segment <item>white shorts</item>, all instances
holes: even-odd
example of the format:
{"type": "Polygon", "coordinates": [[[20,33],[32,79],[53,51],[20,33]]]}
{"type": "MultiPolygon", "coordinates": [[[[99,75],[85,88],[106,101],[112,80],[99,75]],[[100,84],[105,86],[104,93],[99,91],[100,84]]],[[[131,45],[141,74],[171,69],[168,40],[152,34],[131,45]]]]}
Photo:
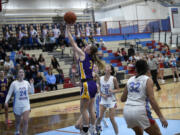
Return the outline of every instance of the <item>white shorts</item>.
{"type": "Polygon", "coordinates": [[[146,129],[152,125],[150,124],[153,124],[155,122],[151,116],[151,112],[147,112],[146,108],[143,106],[135,106],[125,105],[123,112],[124,117],[128,126],[128,128],[141,127],[142,129],[146,129]]]}
{"type": "Polygon", "coordinates": [[[15,114],[20,116],[21,115],[25,112],[28,111],[30,111],[30,106],[27,106],[23,107],[15,107],[13,110],[15,114]]]}
{"type": "Polygon", "coordinates": [[[101,98],[100,105],[102,105],[106,108],[116,108],[117,107],[117,103],[115,99],[110,98],[104,99],[102,96],[101,98]]]}

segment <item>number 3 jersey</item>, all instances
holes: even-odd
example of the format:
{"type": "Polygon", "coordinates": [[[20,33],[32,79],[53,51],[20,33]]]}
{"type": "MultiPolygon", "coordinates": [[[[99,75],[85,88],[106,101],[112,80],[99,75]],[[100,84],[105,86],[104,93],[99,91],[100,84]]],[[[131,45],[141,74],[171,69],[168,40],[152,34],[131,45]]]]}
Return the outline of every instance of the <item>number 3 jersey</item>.
{"type": "Polygon", "coordinates": [[[146,85],[147,81],[149,78],[148,76],[144,75],[138,77],[137,78],[134,76],[129,79],[127,83],[128,96],[127,97],[126,105],[141,106],[146,106],[147,104],[148,98],[147,100],[146,85]]]}
{"type": "Polygon", "coordinates": [[[5,103],[7,103],[11,97],[13,93],[14,95],[14,99],[13,106],[14,108],[19,107],[25,107],[30,106],[30,103],[28,93],[31,87],[28,81],[22,80],[24,81],[20,81],[22,82],[15,80],[17,81],[13,81],[11,85],[7,96],[6,99],[5,103]]]}

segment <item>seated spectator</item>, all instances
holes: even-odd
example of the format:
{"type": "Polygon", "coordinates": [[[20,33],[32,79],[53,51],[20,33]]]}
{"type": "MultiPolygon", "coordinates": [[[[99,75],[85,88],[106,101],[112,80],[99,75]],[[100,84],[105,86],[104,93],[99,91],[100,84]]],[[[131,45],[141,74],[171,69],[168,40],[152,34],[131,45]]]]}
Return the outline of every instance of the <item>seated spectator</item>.
{"type": "Polygon", "coordinates": [[[70,69],[69,70],[69,76],[71,80],[71,82],[72,82],[74,86],[76,86],[76,82],[79,80],[79,76],[78,67],[77,68],[76,64],[73,63],[70,69]]]}
{"type": "Polygon", "coordinates": [[[120,61],[121,61],[121,57],[122,57],[120,49],[118,48],[115,54],[116,58],[117,56],[120,61]]]}
{"type": "Polygon", "coordinates": [[[0,48],[0,59],[5,60],[6,54],[5,50],[1,47],[0,48]]]}
{"type": "Polygon", "coordinates": [[[127,54],[124,48],[121,48],[121,54],[124,58],[125,62],[126,60],[127,62],[128,58],[127,54]]]}
{"type": "Polygon", "coordinates": [[[100,48],[101,48],[105,47],[105,43],[101,37],[99,44],[100,48]]]}
{"type": "Polygon", "coordinates": [[[168,45],[166,43],[164,44],[165,50],[165,54],[169,56],[171,55],[170,49],[168,45]]]}
{"type": "Polygon", "coordinates": [[[14,64],[12,60],[11,61],[9,56],[6,56],[4,64],[4,66],[10,67],[9,68],[12,72],[14,69],[14,64]]]}
{"type": "Polygon", "coordinates": [[[56,39],[53,34],[54,33],[50,32],[46,40],[46,46],[45,44],[46,50],[47,51],[51,51],[49,52],[53,51],[54,47],[56,43],[56,39]]]}
{"type": "Polygon", "coordinates": [[[17,50],[18,45],[18,41],[16,37],[13,36],[13,33],[11,33],[9,38],[8,39],[8,48],[9,46],[8,50],[10,51],[15,50],[17,50]]]}
{"type": "Polygon", "coordinates": [[[3,69],[4,67],[4,60],[2,59],[0,59],[0,69],[3,69]]]}
{"type": "Polygon", "coordinates": [[[43,54],[40,54],[38,59],[38,63],[40,70],[40,72],[44,72],[46,65],[45,60],[43,56],[43,54]]]}
{"type": "Polygon", "coordinates": [[[52,56],[51,61],[51,65],[49,66],[53,69],[56,69],[59,74],[58,73],[57,79],[57,83],[61,83],[61,85],[64,81],[64,77],[63,70],[61,69],[59,64],[57,60],[54,56],[52,56]]]}
{"type": "Polygon", "coordinates": [[[133,60],[130,60],[130,61],[127,67],[128,73],[130,76],[128,77],[134,76],[136,72],[135,71],[135,62],[137,61],[133,60]]]}
{"type": "Polygon", "coordinates": [[[29,65],[31,66],[35,66],[39,64],[37,58],[36,59],[35,54],[32,54],[32,56],[29,60],[29,65]]]}
{"type": "Polygon", "coordinates": [[[137,61],[141,59],[141,57],[139,53],[136,53],[134,59],[135,57],[136,62],[137,61]]]}
{"type": "Polygon", "coordinates": [[[84,45],[82,39],[80,37],[76,37],[76,42],[79,48],[82,48],[84,45]]]}
{"type": "Polygon", "coordinates": [[[134,56],[135,55],[135,51],[133,45],[130,45],[130,48],[128,50],[128,57],[134,56]]]}
{"type": "Polygon", "coordinates": [[[34,79],[34,88],[36,89],[40,89],[41,92],[44,92],[45,90],[45,78],[43,78],[40,72],[38,72],[36,77],[34,79]]]}
{"type": "Polygon", "coordinates": [[[57,89],[56,78],[54,74],[52,74],[52,70],[53,69],[49,68],[48,73],[45,77],[46,79],[47,87],[51,89],[49,90],[53,90],[54,86],[57,91],[57,89]]]}

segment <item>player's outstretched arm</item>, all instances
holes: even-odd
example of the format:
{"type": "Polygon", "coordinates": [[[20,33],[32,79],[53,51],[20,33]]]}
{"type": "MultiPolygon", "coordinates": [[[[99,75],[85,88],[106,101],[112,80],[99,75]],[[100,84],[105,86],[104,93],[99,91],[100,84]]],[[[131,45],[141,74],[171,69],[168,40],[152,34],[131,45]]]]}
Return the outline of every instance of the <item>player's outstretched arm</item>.
{"type": "Polygon", "coordinates": [[[68,24],[67,29],[68,37],[70,41],[70,42],[73,47],[75,51],[76,53],[77,51],[77,55],[78,54],[80,59],[83,60],[85,59],[85,53],[79,48],[74,40],[70,31],[70,27],[68,24]]]}
{"type": "Polygon", "coordinates": [[[161,112],[157,102],[156,101],[154,95],[153,87],[153,83],[152,79],[149,78],[147,81],[147,85],[146,83],[147,87],[147,90],[146,88],[147,92],[147,95],[151,105],[154,110],[158,116],[162,124],[162,126],[166,128],[168,125],[168,124],[166,120],[161,112]]]}

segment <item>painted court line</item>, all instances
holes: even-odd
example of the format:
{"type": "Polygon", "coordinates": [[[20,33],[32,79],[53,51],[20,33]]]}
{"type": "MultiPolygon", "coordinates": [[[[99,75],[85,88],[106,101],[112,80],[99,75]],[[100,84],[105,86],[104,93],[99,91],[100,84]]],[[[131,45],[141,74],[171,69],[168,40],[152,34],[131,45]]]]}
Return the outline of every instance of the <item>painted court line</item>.
{"type": "Polygon", "coordinates": [[[79,132],[75,132],[67,131],[56,129],[55,131],[67,133],[76,134],[81,134],[79,132]]]}

